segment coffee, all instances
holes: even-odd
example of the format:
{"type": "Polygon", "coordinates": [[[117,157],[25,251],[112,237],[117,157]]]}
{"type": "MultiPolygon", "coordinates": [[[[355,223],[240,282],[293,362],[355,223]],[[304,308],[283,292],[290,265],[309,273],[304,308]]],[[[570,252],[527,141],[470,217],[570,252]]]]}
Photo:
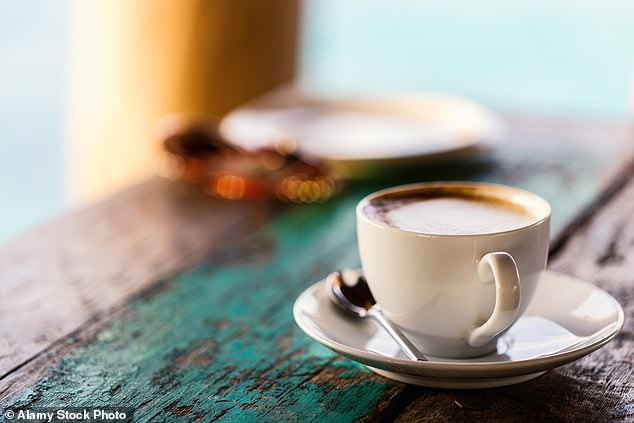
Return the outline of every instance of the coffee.
{"type": "Polygon", "coordinates": [[[441,196],[416,195],[405,197],[382,197],[375,199],[366,206],[366,214],[374,220],[389,226],[408,231],[428,234],[451,235],[466,235],[492,233],[506,231],[524,227],[536,221],[535,217],[527,210],[513,203],[483,196],[455,195],[441,196]]]}
{"type": "Polygon", "coordinates": [[[391,188],[371,194],[360,201],[356,208],[359,254],[364,274],[371,292],[388,319],[404,330],[421,350],[432,356],[457,357],[474,357],[495,351],[498,339],[523,314],[531,300],[547,261],[551,209],[547,202],[536,195],[516,188],[489,184],[458,182],[433,182],[391,188]]]}

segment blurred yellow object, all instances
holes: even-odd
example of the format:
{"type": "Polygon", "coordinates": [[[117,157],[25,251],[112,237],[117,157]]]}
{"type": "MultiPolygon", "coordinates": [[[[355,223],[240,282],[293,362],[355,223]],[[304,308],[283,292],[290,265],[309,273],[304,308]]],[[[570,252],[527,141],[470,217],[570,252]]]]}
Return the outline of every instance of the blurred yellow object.
{"type": "Polygon", "coordinates": [[[176,112],[209,117],[219,117],[243,102],[293,78],[295,74],[299,9],[298,0],[91,0],[74,1],[67,125],[67,161],[69,194],[75,203],[91,201],[151,174],[162,150],[156,130],[156,121],[163,115],[176,112]]]}

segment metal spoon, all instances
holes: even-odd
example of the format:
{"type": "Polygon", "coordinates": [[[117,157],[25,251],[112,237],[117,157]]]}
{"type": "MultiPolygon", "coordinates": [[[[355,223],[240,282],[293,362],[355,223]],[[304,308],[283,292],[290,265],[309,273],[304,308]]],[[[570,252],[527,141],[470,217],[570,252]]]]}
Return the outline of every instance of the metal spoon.
{"type": "Polygon", "coordinates": [[[370,291],[365,278],[355,272],[356,280],[354,285],[349,285],[344,282],[344,277],[342,271],[335,271],[328,276],[326,282],[330,299],[342,309],[358,317],[362,318],[371,317],[380,323],[398,344],[410,359],[418,361],[427,361],[425,355],[418,350],[394,324],[385,317],[370,291]]]}

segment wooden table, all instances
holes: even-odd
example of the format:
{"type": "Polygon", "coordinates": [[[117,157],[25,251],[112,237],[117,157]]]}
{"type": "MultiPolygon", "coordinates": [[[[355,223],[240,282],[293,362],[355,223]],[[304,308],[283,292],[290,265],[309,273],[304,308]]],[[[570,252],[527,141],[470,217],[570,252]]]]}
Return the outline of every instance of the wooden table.
{"type": "Polygon", "coordinates": [[[350,185],[341,197],[320,205],[284,206],[271,203],[225,202],[208,198],[193,188],[155,178],[94,206],[61,217],[2,247],[0,263],[0,407],[127,406],[134,408],[136,421],[473,421],[591,421],[634,420],[633,338],[634,228],[634,178],[629,127],[619,123],[569,121],[509,116],[510,139],[491,159],[437,166],[376,181],[350,185]],[[624,332],[607,346],[574,363],[558,368],[533,381],[503,388],[466,391],[429,389],[389,381],[315,343],[297,328],[290,313],[294,299],[302,290],[334,269],[359,265],[355,237],[354,204],[364,195],[379,188],[406,182],[441,179],[463,179],[499,182],[523,187],[541,194],[553,204],[553,239],[550,268],[592,281],[616,297],[627,311],[624,332]]]}

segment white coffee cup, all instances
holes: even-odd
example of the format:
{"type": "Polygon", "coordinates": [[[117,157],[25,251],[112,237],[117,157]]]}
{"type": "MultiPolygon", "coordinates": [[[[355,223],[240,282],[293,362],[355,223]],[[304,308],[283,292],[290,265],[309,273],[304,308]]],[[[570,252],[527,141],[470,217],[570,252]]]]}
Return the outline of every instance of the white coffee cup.
{"type": "MultiPolygon", "coordinates": [[[[522,314],[530,302],[547,261],[551,208],[545,200],[535,194],[515,188],[489,184],[454,182],[437,182],[402,186],[376,192],[361,200],[356,209],[359,252],[364,273],[373,295],[387,317],[403,329],[425,354],[447,357],[471,357],[489,353],[496,348],[497,340],[522,314]],[[391,226],[371,216],[373,201],[400,197],[416,197],[425,195],[476,198],[494,203],[501,201],[520,208],[532,216],[526,225],[507,230],[473,234],[440,234],[415,232],[391,226]]],[[[465,225],[470,223],[465,215],[465,225]]]]}

